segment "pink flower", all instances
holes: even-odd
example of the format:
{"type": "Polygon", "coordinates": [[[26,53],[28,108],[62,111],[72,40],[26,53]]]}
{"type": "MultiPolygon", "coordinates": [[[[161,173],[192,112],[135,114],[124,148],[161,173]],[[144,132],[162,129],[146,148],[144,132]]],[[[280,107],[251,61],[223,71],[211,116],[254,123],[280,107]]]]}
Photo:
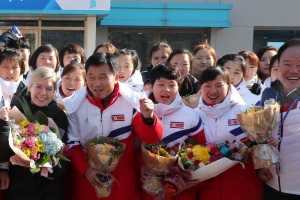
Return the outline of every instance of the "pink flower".
{"type": "Polygon", "coordinates": [[[35,145],[33,140],[26,138],[22,145],[22,149],[26,148],[30,148],[29,149],[33,147],[35,146],[33,145],[35,145]]]}
{"type": "Polygon", "coordinates": [[[210,148],[210,149],[216,146],[212,143],[210,142],[205,145],[210,148]]]}
{"type": "Polygon", "coordinates": [[[211,163],[220,159],[224,157],[223,156],[221,152],[217,151],[214,155],[210,156],[210,161],[211,163]]]}
{"type": "Polygon", "coordinates": [[[31,158],[34,160],[38,160],[40,158],[40,154],[39,153],[36,155],[31,155],[31,158]]]}
{"type": "Polygon", "coordinates": [[[35,124],[32,123],[28,124],[27,129],[28,132],[30,133],[34,133],[34,125],[35,124]]]}
{"type": "Polygon", "coordinates": [[[45,132],[47,132],[51,129],[47,126],[43,125],[43,131],[45,132]]]}

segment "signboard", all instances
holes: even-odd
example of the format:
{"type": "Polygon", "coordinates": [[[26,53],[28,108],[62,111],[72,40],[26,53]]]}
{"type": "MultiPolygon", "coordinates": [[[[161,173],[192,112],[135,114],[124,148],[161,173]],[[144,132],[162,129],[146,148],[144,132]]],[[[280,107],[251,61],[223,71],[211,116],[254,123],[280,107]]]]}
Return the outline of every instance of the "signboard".
{"type": "Polygon", "coordinates": [[[110,0],[1,0],[1,10],[110,10],[110,0]]]}

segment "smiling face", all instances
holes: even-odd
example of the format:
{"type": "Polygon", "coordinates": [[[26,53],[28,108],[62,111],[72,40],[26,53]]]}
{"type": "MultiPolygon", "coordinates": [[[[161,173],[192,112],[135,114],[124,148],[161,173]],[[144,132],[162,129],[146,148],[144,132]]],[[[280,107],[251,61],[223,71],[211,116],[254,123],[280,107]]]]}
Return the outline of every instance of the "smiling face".
{"type": "Polygon", "coordinates": [[[177,54],[173,56],[173,57],[170,61],[171,65],[175,67],[179,70],[181,77],[181,78],[185,78],[189,72],[190,70],[190,63],[188,54],[184,53],[180,53],[182,54],[177,54]]]}
{"type": "Polygon", "coordinates": [[[28,89],[31,93],[31,102],[36,105],[40,107],[43,107],[48,105],[53,99],[55,93],[55,89],[53,80],[51,78],[48,78],[40,80],[28,87],[28,89]]]}
{"type": "Polygon", "coordinates": [[[66,66],[71,63],[72,60],[77,59],[78,63],[81,63],[81,56],[78,54],[74,53],[70,53],[67,51],[66,51],[64,56],[63,59],[63,65],[66,66]]]}
{"type": "Polygon", "coordinates": [[[243,77],[243,73],[241,64],[239,62],[231,61],[227,61],[224,65],[225,70],[229,72],[230,76],[230,80],[232,85],[236,86],[242,81],[243,77]]]}
{"type": "Polygon", "coordinates": [[[95,97],[102,99],[106,98],[114,89],[115,85],[117,82],[119,78],[119,74],[118,73],[114,75],[112,71],[110,70],[109,65],[105,64],[104,65],[96,66],[89,66],[87,73],[87,84],[90,90],[94,96],[95,97]]]}
{"type": "Polygon", "coordinates": [[[164,78],[160,78],[155,81],[154,84],[151,89],[155,98],[155,100],[159,103],[165,104],[168,105],[173,102],[178,92],[178,83],[174,80],[169,80],[164,78]]]}
{"type": "Polygon", "coordinates": [[[165,63],[166,63],[169,56],[168,52],[164,49],[162,48],[152,53],[151,62],[152,66],[155,66],[160,63],[160,64],[165,63]]]}
{"type": "Polygon", "coordinates": [[[210,105],[215,105],[220,103],[223,102],[227,95],[228,94],[229,86],[222,78],[221,75],[218,75],[213,81],[209,81],[202,84],[201,87],[201,93],[202,97],[205,102],[206,103],[210,105]]]}
{"type": "Polygon", "coordinates": [[[269,77],[270,75],[269,67],[270,65],[270,61],[272,57],[276,54],[277,54],[277,52],[273,50],[268,50],[270,51],[266,51],[261,58],[259,62],[259,71],[264,75],[269,77]]]}
{"type": "Polygon", "coordinates": [[[82,88],[85,84],[84,79],[80,70],[76,69],[66,74],[62,77],[62,83],[61,85],[63,93],[67,96],[70,96],[78,90],[82,88]]]}
{"type": "Polygon", "coordinates": [[[207,49],[201,49],[199,50],[198,50],[194,57],[194,65],[195,71],[201,74],[203,70],[210,66],[213,66],[214,60],[214,59],[209,50],[207,49]]]}
{"type": "Polygon", "coordinates": [[[53,51],[49,52],[41,52],[37,58],[36,62],[36,66],[39,67],[45,66],[48,67],[52,68],[54,70],[56,69],[57,61],[55,54],[55,52],[53,51]]]}
{"type": "Polygon", "coordinates": [[[1,62],[0,67],[0,77],[5,80],[10,82],[14,82],[18,81],[19,77],[20,77],[20,73],[21,69],[18,62],[15,60],[6,58],[1,62]]]}
{"type": "Polygon", "coordinates": [[[118,55],[119,67],[119,80],[120,82],[124,82],[132,75],[134,68],[131,56],[129,55],[120,55],[119,57],[118,55]]]}
{"type": "Polygon", "coordinates": [[[278,69],[278,73],[280,81],[282,84],[285,92],[288,93],[295,89],[300,87],[300,46],[292,46],[294,47],[289,47],[285,50],[282,52],[279,63],[278,69]]]}

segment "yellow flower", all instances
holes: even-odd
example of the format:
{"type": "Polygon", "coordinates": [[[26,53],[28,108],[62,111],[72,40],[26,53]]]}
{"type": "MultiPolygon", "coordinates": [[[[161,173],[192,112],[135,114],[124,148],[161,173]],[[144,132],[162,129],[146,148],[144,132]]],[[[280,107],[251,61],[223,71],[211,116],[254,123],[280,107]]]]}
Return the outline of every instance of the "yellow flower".
{"type": "Polygon", "coordinates": [[[25,127],[29,124],[31,123],[27,120],[23,120],[22,122],[19,122],[19,124],[21,127],[25,127]]]}
{"type": "Polygon", "coordinates": [[[30,149],[26,148],[23,149],[24,154],[28,157],[30,157],[30,149]]]}
{"type": "Polygon", "coordinates": [[[25,134],[27,132],[27,128],[21,126],[20,129],[20,131],[23,133],[21,134],[25,134]]]}
{"type": "Polygon", "coordinates": [[[210,157],[209,153],[210,149],[207,147],[203,147],[199,145],[195,145],[192,150],[193,153],[195,157],[195,159],[203,162],[208,162],[210,161],[210,157]]]}
{"type": "Polygon", "coordinates": [[[45,147],[41,140],[37,140],[36,142],[35,140],[35,143],[38,149],[38,152],[43,152],[45,149],[45,147]]]}
{"type": "Polygon", "coordinates": [[[43,126],[39,124],[34,124],[34,131],[37,132],[43,131],[43,126]]]}

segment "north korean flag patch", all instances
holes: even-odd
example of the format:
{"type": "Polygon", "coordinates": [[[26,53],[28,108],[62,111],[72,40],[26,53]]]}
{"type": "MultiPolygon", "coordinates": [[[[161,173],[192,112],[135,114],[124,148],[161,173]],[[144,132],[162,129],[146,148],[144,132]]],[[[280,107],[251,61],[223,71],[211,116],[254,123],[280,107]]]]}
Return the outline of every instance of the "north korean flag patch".
{"type": "Polygon", "coordinates": [[[239,123],[237,119],[228,119],[228,126],[239,125],[239,123]]]}
{"type": "Polygon", "coordinates": [[[111,117],[112,121],[125,121],[125,117],[124,114],[119,114],[121,115],[112,115],[111,117]]]}
{"type": "Polygon", "coordinates": [[[183,129],[184,127],[184,122],[170,122],[170,128],[178,128],[183,129]]]}

